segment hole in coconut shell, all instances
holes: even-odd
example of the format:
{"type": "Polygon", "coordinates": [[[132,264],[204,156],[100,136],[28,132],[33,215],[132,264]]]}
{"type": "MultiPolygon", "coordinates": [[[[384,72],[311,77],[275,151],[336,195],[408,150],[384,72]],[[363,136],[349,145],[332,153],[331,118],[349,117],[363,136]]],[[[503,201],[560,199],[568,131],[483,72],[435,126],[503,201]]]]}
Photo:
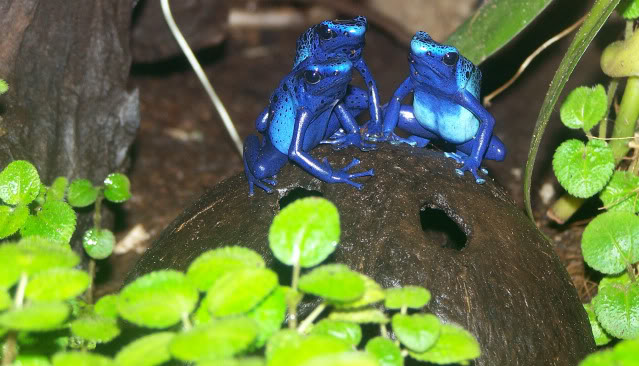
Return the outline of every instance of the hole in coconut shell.
{"type": "Polygon", "coordinates": [[[425,205],[420,211],[420,223],[427,239],[432,242],[438,244],[442,247],[460,251],[465,248],[467,241],[467,235],[453,219],[443,210],[431,205],[425,205]]]}
{"type": "Polygon", "coordinates": [[[279,200],[279,205],[280,211],[289,204],[298,199],[309,197],[323,197],[323,194],[321,192],[314,190],[310,190],[303,188],[299,187],[290,191],[279,200]]]}

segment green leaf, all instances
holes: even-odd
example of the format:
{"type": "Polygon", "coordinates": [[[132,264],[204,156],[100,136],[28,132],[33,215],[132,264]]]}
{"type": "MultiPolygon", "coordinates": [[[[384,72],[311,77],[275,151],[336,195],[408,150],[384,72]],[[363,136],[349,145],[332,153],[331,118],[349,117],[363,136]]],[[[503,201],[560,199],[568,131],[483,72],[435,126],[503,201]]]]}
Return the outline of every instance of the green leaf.
{"type": "Polygon", "coordinates": [[[388,309],[400,309],[403,307],[418,309],[422,308],[429,302],[431,295],[429,291],[422,287],[418,286],[407,286],[402,288],[392,288],[386,289],[386,294],[384,306],[388,309]]]}
{"type": "Polygon", "coordinates": [[[25,223],[29,215],[29,211],[28,207],[21,205],[14,208],[9,206],[0,205],[0,239],[8,237],[12,235],[18,231],[25,223]]]}
{"type": "Polygon", "coordinates": [[[23,272],[28,275],[32,275],[42,271],[57,267],[71,268],[78,264],[80,259],[68,246],[64,246],[39,237],[29,237],[21,239],[19,243],[9,243],[0,245],[0,262],[4,266],[3,271],[0,271],[0,283],[10,286],[17,281],[19,274],[23,272]]]}
{"type": "Polygon", "coordinates": [[[284,290],[281,286],[277,286],[268,297],[247,314],[247,316],[255,321],[259,328],[259,333],[254,345],[255,348],[261,348],[271,336],[279,330],[286,317],[287,304],[284,290]]]}
{"type": "Polygon", "coordinates": [[[15,330],[28,331],[46,331],[54,329],[60,326],[69,315],[70,309],[68,305],[64,303],[33,303],[22,308],[10,310],[0,314],[0,326],[15,330]]]}
{"type": "Polygon", "coordinates": [[[617,7],[617,11],[626,19],[632,19],[639,18],[639,0],[622,0],[617,7]]]}
{"type": "Polygon", "coordinates": [[[574,89],[566,98],[560,109],[560,117],[565,126],[572,129],[583,129],[586,133],[595,126],[605,117],[607,110],[607,98],[606,91],[601,84],[598,84],[592,88],[584,86],[574,89]]]}
{"type": "Polygon", "coordinates": [[[480,349],[479,344],[472,334],[455,324],[442,324],[440,336],[435,345],[425,352],[421,353],[413,352],[408,352],[412,357],[418,360],[439,364],[466,363],[468,361],[480,357],[480,349]]]}
{"type": "Polygon", "coordinates": [[[114,358],[118,366],[153,366],[162,364],[171,359],[171,355],[169,351],[169,345],[175,337],[175,333],[169,332],[160,332],[147,335],[132,342],[120,350],[114,358]]]}
{"type": "Polygon", "coordinates": [[[284,208],[274,219],[269,231],[269,245],[275,257],[286,265],[293,265],[299,261],[300,266],[304,268],[312,267],[320,263],[334,251],[338,243],[340,235],[340,223],[337,208],[328,200],[316,197],[310,197],[297,200],[284,208]]]}
{"type": "Polygon", "coordinates": [[[208,323],[209,322],[213,319],[209,311],[208,312],[208,307],[206,301],[201,301],[199,305],[191,317],[191,320],[195,326],[202,324],[208,323]]]}
{"type": "Polygon", "coordinates": [[[17,160],[10,163],[0,174],[0,198],[6,203],[10,205],[16,205],[18,204],[27,205],[33,201],[37,196],[40,190],[41,182],[36,168],[29,162],[22,160],[17,160]]]}
{"type": "Polygon", "coordinates": [[[358,273],[350,270],[346,265],[340,264],[330,264],[321,266],[302,276],[299,281],[299,288],[301,291],[321,297],[333,302],[351,302],[361,298],[364,292],[364,282],[358,273]]]}
{"type": "Polygon", "coordinates": [[[628,171],[615,171],[611,179],[604,189],[600,194],[600,198],[604,204],[608,211],[621,211],[635,213],[639,213],[639,177],[628,171]]]}
{"type": "Polygon", "coordinates": [[[269,361],[276,355],[281,353],[285,353],[289,349],[296,349],[303,340],[303,336],[293,329],[282,329],[274,334],[273,336],[268,339],[265,351],[265,358],[269,361]]]}
{"type": "Polygon", "coordinates": [[[88,206],[92,204],[96,201],[98,194],[98,190],[93,186],[92,182],[86,179],[76,179],[70,184],[67,199],[69,204],[74,207],[84,207],[88,206]]]}
{"type": "Polygon", "coordinates": [[[399,341],[412,351],[421,353],[425,351],[433,345],[437,340],[439,336],[441,326],[438,318],[432,314],[415,314],[411,315],[395,314],[392,318],[392,324],[393,330],[399,341]]]}
{"type": "Polygon", "coordinates": [[[617,78],[624,77],[634,77],[639,76],[639,63],[636,56],[639,51],[639,34],[635,31],[630,38],[623,40],[614,42],[608,45],[603,51],[600,64],[603,72],[608,76],[617,78]]]}
{"type": "Polygon", "coordinates": [[[345,342],[351,344],[355,349],[362,339],[362,332],[361,328],[358,324],[350,322],[327,319],[323,319],[312,327],[310,334],[317,334],[335,337],[345,342]]]}
{"type": "Polygon", "coordinates": [[[93,314],[91,315],[87,315],[76,319],[69,324],[72,334],[86,340],[98,343],[105,343],[110,341],[119,335],[120,331],[116,319],[93,314]]]}
{"type": "Polygon", "coordinates": [[[200,362],[195,366],[264,366],[265,364],[264,360],[260,358],[256,357],[248,357],[244,358],[237,359],[233,358],[226,359],[200,362]]]}
{"type": "Polygon", "coordinates": [[[65,193],[68,186],[68,179],[62,176],[56,178],[51,185],[51,187],[47,190],[46,195],[46,201],[60,201],[64,200],[65,193]]]}
{"type": "Polygon", "coordinates": [[[16,357],[12,366],[52,366],[47,357],[40,355],[25,354],[21,354],[16,357]]]}
{"type": "Polygon", "coordinates": [[[602,281],[600,285],[598,294],[593,299],[593,304],[595,313],[600,324],[609,334],[615,337],[625,339],[631,339],[639,336],[639,284],[636,282],[631,282],[625,273],[624,275],[608,281],[602,281]]]}
{"type": "Polygon", "coordinates": [[[244,269],[256,269],[265,267],[264,261],[260,255],[251,249],[237,246],[229,246],[210,250],[202,254],[193,261],[189,267],[187,273],[187,278],[201,291],[207,291],[215,281],[228,272],[244,269]]]}
{"type": "Polygon", "coordinates": [[[268,366],[294,366],[303,365],[307,362],[317,357],[334,354],[339,354],[352,350],[351,345],[337,338],[324,335],[310,335],[297,339],[291,339],[287,342],[276,347],[271,347],[270,358],[267,352],[268,366]]]}
{"type": "Polygon", "coordinates": [[[106,295],[102,297],[95,303],[94,308],[94,312],[98,315],[113,318],[117,318],[118,314],[117,305],[118,300],[118,296],[112,294],[110,295],[106,295]]]}
{"type": "Polygon", "coordinates": [[[313,358],[301,364],[303,366],[324,366],[328,365],[335,366],[379,366],[379,365],[375,358],[367,353],[352,351],[348,352],[335,354],[324,355],[313,358]]]}
{"type": "Polygon", "coordinates": [[[3,311],[11,307],[13,302],[11,297],[6,290],[2,289],[4,290],[0,290],[0,311],[3,311]]]}
{"type": "Polygon", "coordinates": [[[377,309],[361,309],[363,310],[345,311],[334,311],[329,314],[328,318],[333,320],[337,320],[346,321],[357,323],[366,323],[385,324],[389,322],[389,320],[386,316],[385,313],[377,309]]]}
{"type": "Polygon", "coordinates": [[[29,216],[25,224],[20,230],[22,237],[33,236],[39,236],[62,243],[69,243],[76,226],[76,215],[73,209],[67,203],[60,201],[51,201],[45,203],[37,214],[37,216],[29,216]]]}
{"type": "Polygon", "coordinates": [[[591,140],[585,145],[580,141],[573,138],[562,143],[555,152],[553,160],[553,169],[557,178],[560,183],[571,195],[582,198],[586,198],[590,197],[603,189],[612,175],[615,167],[614,158],[611,150],[605,141],[595,139],[591,140]]]}
{"type": "Polygon", "coordinates": [[[625,270],[627,265],[634,263],[639,261],[639,217],[627,212],[606,212],[599,215],[588,224],[583,234],[581,246],[584,259],[589,266],[601,272],[608,274],[616,274],[625,270]]]}
{"type": "Polygon", "coordinates": [[[350,302],[343,302],[331,303],[335,308],[340,309],[354,309],[361,308],[365,306],[373,304],[378,302],[384,300],[385,296],[385,291],[380,285],[370,278],[360,273],[358,273],[360,277],[364,283],[364,292],[360,299],[350,302]]]}
{"type": "Polygon", "coordinates": [[[5,80],[1,79],[0,80],[0,95],[8,91],[9,87],[8,83],[5,80]]]}
{"type": "Polygon", "coordinates": [[[79,270],[67,268],[53,268],[37,274],[29,281],[25,290],[25,296],[31,300],[44,302],[57,301],[61,301],[73,298],[81,294],[88,288],[90,281],[89,275],[85,272],[79,270]]]}
{"type": "Polygon", "coordinates": [[[583,305],[587,313],[595,341],[597,346],[602,346],[609,343],[611,341],[610,337],[601,326],[597,320],[594,310],[592,303],[583,305]]]}
{"type": "Polygon", "coordinates": [[[639,355],[636,353],[639,348],[639,337],[631,340],[625,340],[617,343],[613,349],[613,353],[618,361],[623,361],[629,363],[621,363],[624,365],[630,365],[637,366],[639,363],[639,355]]]}
{"type": "Polygon", "coordinates": [[[463,55],[475,64],[479,64],[504,46],[528,25],[550,4],[552,0],[529,0],[523,3],[519,0],[494,0],[485,3],[475,14],[470,17],[447,39],[446,43],[456,46],[463,55]]]}
{"type": "Polygon", "coordinates": [[[252,320],[245,317],[235,317],[220,320],[216,320],[209,323],[203,324],[183,333],[178,334],[170,344],[169,348],[172,355],[177,358],[184,361],[194,361],[210,359],[227,358],[246,350],[253,342],[256,338],[259,332],[257,324],[252,320]]]}
{"type": "Polygon", "coordinates": [[[573,39],[553,78],[536,121],[524,174],[524,198],[526,211],[530,219],[534,221],[531,204],[530,197],[532,174],[537,153],[544,131],[552,113],[555,105],[566,83],[577,64],[587,48],[619,2],[619,0],[597,0],[584,22],[573,39]]]}
{"type": "Polygon", "coordinates": [[[246,313],[254,308],[270,294],[278,284],[278,279],[276,273],[269,269],[259,268],[261,269],[247,269],[231,272],[223,276],[214,283],[207,293],[206,299],[209,312],[214,316],[221,317],[246,313]]]}
{"type": "Polygon", "coordinates": [[[89,256],[94,259],[104,259],[111,255],[112,252],[115,245],[115,237],[111,231],[107,229],[99,229],[93,228],[86,231],[82,240],[84,249],[89,256]]]}
{"type": "Polygon", "coordinates": [[[112,202],[119,203],[123,202],[127,200],[131,197],[130,188],[130,183],[128,178],[126,175],[119,173],[112,173],[105,178],[104,183],[104,195],[106,199],[112,202]]]}
{"type": "Polygon", "coordinates": [[[81,351],[83,352],[77,351],[73,352],[63,352],[55,354],[52,359],[53,363],[53,366],[115,366],[114,362],[110,359],[104,356],[92,353],[81,351]]]}
{"type": "Polygon", "coordinates": [[[183,316],[190,314],[194,309],[199,299],[199,293],[187,280],[184,274],[173,270],[164,270],[150,273],[137,279],[123,288],[118,297],[118,311],[121,317],[135,324],[152,328],[165,328],[180,322],[183,316]]]}
{"type": "Polygon", "coordinates": [[[390,339],[379,336],[368,341],[364,350],[376,358],[380,366],[404,366],[404,361],[400,347],[390,340],[390,339]]]}

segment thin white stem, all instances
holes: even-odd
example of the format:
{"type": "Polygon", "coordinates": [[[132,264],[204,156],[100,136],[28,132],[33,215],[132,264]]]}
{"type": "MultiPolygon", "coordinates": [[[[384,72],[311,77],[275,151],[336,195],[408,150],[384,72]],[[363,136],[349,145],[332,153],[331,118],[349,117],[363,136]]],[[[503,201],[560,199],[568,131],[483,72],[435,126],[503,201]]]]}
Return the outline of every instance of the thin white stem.
{"type": "Polygon", "coordinates": [[[306,330],[313,322],[322,312],[326,307],[328,305],[324,302],[323,302],[319,305],[303,320],[298,328],[298,333],[303,334],[306,330]]]}
{"type": "Polygon", "coordinates": [[[222,102],[213,88],[197,59],[176,24],[171,13],[168,0],[161,0],[161,4],[164,16],[169,27],[173,35],[192,67],[195,73],[205,89],[219,114],[228,133],[233,141],[240,156],[242,156],[243,152],[242,142],[236,129],[229,115],[222,102]]]}
{"type": "Polygon", "coordinates": [[[23,272],[20,277],[18,285],[16,290],[14,302],[16,310],[22,308],[24,302],[24,298],[26,286],[28,281],[28,278],[27,273],[23,272]]]}

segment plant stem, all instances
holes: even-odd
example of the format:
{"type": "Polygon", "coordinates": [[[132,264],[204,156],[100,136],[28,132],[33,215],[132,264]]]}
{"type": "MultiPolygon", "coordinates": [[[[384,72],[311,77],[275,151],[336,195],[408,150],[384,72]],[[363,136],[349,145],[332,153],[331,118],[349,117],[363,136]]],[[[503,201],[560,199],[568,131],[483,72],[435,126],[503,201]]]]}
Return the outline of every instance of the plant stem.
{"type": "Polygon", "coordinates": [[[182,322],[184,331],[188,331],[188,330],[192,329],[192,324],[189,318],[189,314],[185,312],[185,313],[182,314],[182,322]]]}
{"type": "Polygon", "coordinates": [[[23,307],[25,291],[28,280],[28,278],[27,273],[23,272],[22,273],[19,280],[15,295],[14,304],[14,305],[16,309],[20,309],[23,307]]]}
{"type": "MultiPolygon", "coordinates": [[[[298,303],[293,300],[294,295],[289,297],[289,311],[290,315],[288,324],[290,329],[297,329],[297,307],[298,303]]],[[[294,294],[297,293],[297,289],[300,275],[301,267],[299,263],[299,257],[298,255],[294,263],[293,270],[291,286],[292,291],[294,294]]]]}
{"type": "Polygon", "coordinates": [[[575,197],[565,192],[547,211],[547,216],[552,220],[560,224],[564,224],[583,204],[585,201],[585,199],[575,197]]]}
{"type": "MultiPolygon", "coordinates": [[[[12,364],[14,360],[17,355],[17,331],[9,331],[3,348],[2,361],[2,366],[8,366],[12,364]]],[[[14,304],[14,309],[20,309],[23,307],[25,290],[28,282],[28,278],[27,273],[23,272],[20,277],[18,285],[15,293],[14,304]]]]}
{"type": "Polygon", "coordinates": [[[86,291],[85,299],[88,304],[93,304],[93,300],[94,282],[96,270],[96,263],[95,261],[92,257],[89,261],[88,268],[88,273],[90,278],[89,283],[89,285],[86,291]]]}
{"type": "Polygon", "coordinates": [[[381,323],[380,324],[380,335],[385,338],[389,338],[387,329],[385,324],[381,323]]]}
{"type": "Polygon", "coordinates": [[[298,328],[298,333],[303,334],[306,330],[316,319],[326,307],[328,305],[324,302],[323,302],[315,308],[307,317],[307,318],[303,320],[298,328]]]}
{"type": "Polygon", "coordinates": [[[98,232],[101,228],[101,208],[102,202],[104,198],[103,191],[103,187],[100,187],[99,190],[94,206],[94,210],[93,221],[94,227],[98,232]]]}

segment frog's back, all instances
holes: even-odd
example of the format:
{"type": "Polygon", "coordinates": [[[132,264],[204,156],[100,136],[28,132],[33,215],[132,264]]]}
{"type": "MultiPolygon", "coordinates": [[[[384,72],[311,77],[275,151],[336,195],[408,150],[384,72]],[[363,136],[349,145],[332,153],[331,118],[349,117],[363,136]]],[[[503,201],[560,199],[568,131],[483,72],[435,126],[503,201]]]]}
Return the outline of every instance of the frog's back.
{"type": "Polygon", "coordinates": [[[269,119],[268,135],[272,143],[278,151],[287,155],[293,136],[297,107],[297,101],[289,86],[286,82],[282,82],[273,94],[269,107],[271,111],[269,119]]]}

